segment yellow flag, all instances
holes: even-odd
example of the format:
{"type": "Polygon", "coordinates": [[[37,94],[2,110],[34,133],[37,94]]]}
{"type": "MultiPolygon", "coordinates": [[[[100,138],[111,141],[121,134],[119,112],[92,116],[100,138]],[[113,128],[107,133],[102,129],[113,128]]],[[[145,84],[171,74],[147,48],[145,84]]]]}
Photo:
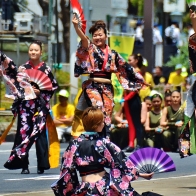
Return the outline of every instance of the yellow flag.
{"type": "Polygon", "coordinates": [[[116,51],[127,61],[129,56],[132,54],[134,46],[134,42],[135,40],[134,36],[116,36],[112,35],[111,37],[110,35],[110,48],[116,51]]]}

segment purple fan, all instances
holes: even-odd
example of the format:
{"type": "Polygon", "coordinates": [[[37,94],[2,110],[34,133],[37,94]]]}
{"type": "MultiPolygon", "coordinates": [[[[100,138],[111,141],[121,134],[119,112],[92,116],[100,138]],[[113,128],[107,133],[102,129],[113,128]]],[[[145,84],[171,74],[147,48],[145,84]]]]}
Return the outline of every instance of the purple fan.
{"type": "Polygon", "coordinates": [[[175,171],[176,169],[175,165],[173,161],[170,156],[163,151],[159,149],[150,147],[146,147],[148,148],[143,148],[136,151],[129,156],[130,160],[134,163],[137,169],[142,173],[149,173],[153,172],[155,173],[164,172],[175,171]]]}

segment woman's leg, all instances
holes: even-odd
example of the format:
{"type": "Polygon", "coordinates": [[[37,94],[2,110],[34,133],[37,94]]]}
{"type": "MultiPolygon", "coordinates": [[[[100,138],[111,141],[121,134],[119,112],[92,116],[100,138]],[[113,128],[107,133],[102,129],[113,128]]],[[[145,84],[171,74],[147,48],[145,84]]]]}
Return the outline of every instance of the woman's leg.
{"type": "Polygon", "coordinates": [[[143,135],[143,130],[144,132],[143,126],[141,122],[141,102],[140,98],[138,94],[136,94],[132,99],[128,101],[130,111],[134,126],[136,130],[137,146],[138,144],[141,148],[143,145],[144,140],[143,135]]]}
{"type": "MultiPolygon", "coordinates": [[[[127,101],[125,101],[124,105],[124,109],[127,121],[128,121],[128,124],[129,128],[128,126],[129,134],[129,142],[128,146],[134,148],[134,142],[136,135],[135,126],[134,126],[132,118],[130,112],[129,105],[127,101]]],[[[129,100],[130,102],[132,101],[130,100],[129,100]]]]}
{"type": "Polygon", "coordinates": [[[46,128],[45,131],[44,129],[38,138],[35,143],[36,150],[37,162],[37,170],[38,174],[44,173],[44,170],[46,170],[50,168],[49,160],[49,156],[48,151],[49,151],[48,146],[48,142],[46,132],[46,128]]]}

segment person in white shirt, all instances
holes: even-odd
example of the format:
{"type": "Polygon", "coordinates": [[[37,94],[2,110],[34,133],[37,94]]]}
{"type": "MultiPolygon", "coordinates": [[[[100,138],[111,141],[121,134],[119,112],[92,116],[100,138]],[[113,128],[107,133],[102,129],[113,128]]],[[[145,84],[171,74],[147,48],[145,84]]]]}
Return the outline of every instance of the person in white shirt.
{"type": "Polygon", "coordinates": [[[163,41],[160,31],[158,27],[158,25],[154,25],[153,32],[153,44],[158,44],[163,42],[163,41]]]}
{"type": "Polygon", "coordinates": [[[138,21],[137,26],[135,30],[135,36],[136,44],[142,44],[144,42],[143,35],[143,26],[141,22],[139,22],[138,21]]]}
{"type": "Polygon", "coordinates": [[[191,24],[189,24],[187,25],[188,33],[188,38],[195,33],[193,28],[191,24]]]}

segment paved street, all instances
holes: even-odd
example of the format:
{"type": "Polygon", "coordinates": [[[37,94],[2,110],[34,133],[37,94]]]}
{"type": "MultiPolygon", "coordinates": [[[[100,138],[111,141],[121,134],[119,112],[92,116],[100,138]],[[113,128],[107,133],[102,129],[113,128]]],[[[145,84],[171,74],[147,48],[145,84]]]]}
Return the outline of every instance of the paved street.
{"type": "MultiPolygon", "coordinates": [[[[34,146],[30,152],[30,170],[31,174],[27,175],[20,175],[21,170],[15,170],[9,171],[2,166],[7,159],[13,142],[5,142],[0,147],[0,188],[0,196],[22,196],[26,195],[35,196],[43,196],[41,195],[53,196],[54,195],[49,186],[58,178],[59,168],[47,170],[44,174],[40,175],[36,174],[36,168],[37,170],[35,151],[34,146]]],[[[174,195],[183,196],[196,196],[196,155],[187,158],[181,159],[178,154],[174,153],[169,153],[176,165],[177,171],[173,172],[155,174],[153,179],[149,181],[140,179],[131,183],[136,191],[140,193],[150,191],[161,195],[168,196],[176,196],[174,195]]],[[[61,144],[61,153],[63,152],[67,145],[68,144],[61,144]]]]}

